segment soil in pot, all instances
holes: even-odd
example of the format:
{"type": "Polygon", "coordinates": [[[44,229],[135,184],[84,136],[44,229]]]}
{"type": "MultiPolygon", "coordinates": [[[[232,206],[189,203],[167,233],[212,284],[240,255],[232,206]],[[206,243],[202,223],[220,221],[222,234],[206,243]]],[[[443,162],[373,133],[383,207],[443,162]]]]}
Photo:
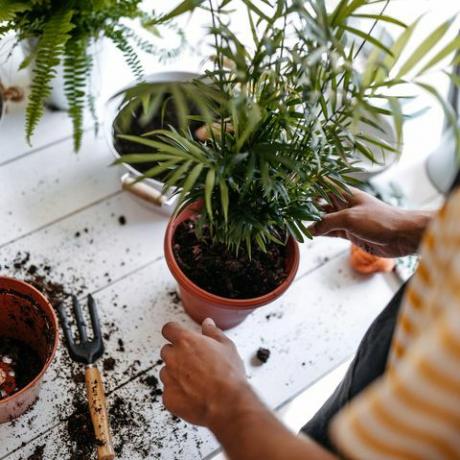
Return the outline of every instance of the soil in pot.
{"type": "MultiPolygon", "coordinates": [[[[145,120],[143,107],[140,103],[132,112],[129,104],[121,110],[113,124],[115,138],[114,143],[115,148],[121,156],[134,153],[154,153],[152,147],[145,146],[140,144],[117,137],[118,134],[126,134],[140,136],[146,133],[159,129],[168,129],[173,128],[179,130],[180,126],[176,107],[171,93],[165,93],[157,111],[153,115],[150,119],[145,120]]],[[[140,172],[144,173],[159,163],[155,162],[147,162],[131,165],[140,172]]],[[[189,115],[199,115],[200,113],[195,104],[189,100],[186,100],[189,115]]],[[[198,121],[189,120],[189,128],[192,133],[196,133],[197,129],[201,127],[202,123],[198,121]]],[[[167,173],[162,176],[157,176],[156,179],[162,181],[167,173]]],[[[150,136],[149,139],[155,140],[155,136],[150,136]]]]}
{"type": "Polygon", "coordinates": [[[40,372],[43,367],[44,363],[38,354],[27,344],[19,340],[7,337],[0,337],[0,400],[10,396],[19,391],[34,379],[40,372]]]}
{"type": "Polygon", "coordinates": [[[195,222],[191,220],[186,220],[177,227],[174,237],[173,248],[175,258],[181,269],[188,278],[201,288],[210,293],[227,298],[240,299],[255,298],[266,294],[277,288],[287,277],[286,267],[287,253],[287,247],[274,243],[266,244],[266,253],[254,245],[250,259],[246,251],[242,250],[237,254],[228,250],[224,244],[211,242],[208,228],[203,228],[202,234],[198,240],[195,228],[195,222]]]}

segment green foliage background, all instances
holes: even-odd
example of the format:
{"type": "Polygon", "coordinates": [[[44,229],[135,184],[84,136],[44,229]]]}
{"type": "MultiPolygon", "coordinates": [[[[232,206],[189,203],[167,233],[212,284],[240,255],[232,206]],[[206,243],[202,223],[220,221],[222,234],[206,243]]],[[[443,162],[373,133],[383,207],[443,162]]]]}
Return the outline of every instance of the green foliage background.
{"type": "Polygon", "coordinates": [[[264,250],[269,241],[284,243],[286,235],[291,235],[299,241],[311,236],[303,222],[318,220],[322,214],[321,199],[330,203],[331,196],[341,196],[354,181],[351,177],[357,161],[364,156],[373,162],[376,147],[386,155],[397,155],[403,143],[403,122],[412,115],[405,113],[404,106],[417,86],[427,90],[442,105],[455,131],[458,149],[460,136],[453,110],[436,89],[423,79],[440,61],[460,48],[460,39],[442,41],[452,26],[452,19],[442,24],[403,57],[418,22],[408,25],[384,13],[389,1],[361,0],[341,0],[334,8],[327,8],[324,0],[218,0],[201,2],[186,0],[168,15],[166,20],[200,6],[209,13],[209,37],[215,64],[203,77],[187,84],[141,85],[125,95],[129,104],[142,104],[146,113],[157,105],[161,94],[173,94],[181,125],[179,129],[159,130],[137,137],[126,135],[125,139],[152,147],[152,153],[126,155],[119,161],[134,164],[149,161],[158,162],[144,177],[166,176],[165,189],[179,195],[178,209],[194,200],[202,200],[204,206],[198,227],[208,226],[215,242],[224,242],[231,250],[238,250],[243,246],[249,253],[254,243],[264,250]],[[205,142],[198,142],[188,128],[187,102],[191,98],[200,109],[202,115],[192,117],[207,126],[210,138],[205,142]],[[231,19],[232,8],[244,8],[252,37],[252,43],[242,43],[231,19]],[[401,31],[392,45],[384,44],[376,30],[377,23],[390,24],[401,31]],[[397,139],[394,146],[383,140],[385,121],[392,124],[397,139]],[[381,4],[380,13],[371,13],[366,7],[381,4]],[[378,134],[370,135],[367,126],[378,134]],[[361,60],[364,49],[368,54],[361,60]]]}
{"type": "MultiPolygon", "coordinates": [[[[121,50],[127,63],[138,78],[142,76],[142,66],[136,52],[139,48],[155,54],[163,52],[142,39],[132,30],[121,22],[122,19],[136,19],[147,25],[153,19],[153,13],[147,14],[141,7],[142,0],[29,0],[25,1],[11,0],[0,0],[0,39],[10,31],[16,31],[18,43],[23,40],[33,41],[35,45],[20,67],[35,63],[31,92],[27,109],[26,126],[26,134],[29,142],[44,112],[44,104],[51,91],[51,82],[60,63],[64,63],[65,92],[70,107],[69,114],[72,119],[74,128],[74,146],[76,151],[80,149],[83,130],[83,115],[86,99],[90,108],[94,109],[94,102],[86,84],[93,65],[93,56],[87,51],[91,42],[105,35],[121,50]]],[[[154,26],[150,26],[151,31],[155,32],[154,26]]]]}

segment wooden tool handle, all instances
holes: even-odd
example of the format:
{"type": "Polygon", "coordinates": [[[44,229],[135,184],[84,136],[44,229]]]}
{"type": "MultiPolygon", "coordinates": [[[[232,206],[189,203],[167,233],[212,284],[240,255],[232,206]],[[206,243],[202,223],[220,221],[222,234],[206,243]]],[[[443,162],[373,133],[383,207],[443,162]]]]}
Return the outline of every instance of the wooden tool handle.
{"type": "Polygon", "coordinates": [[[86,368],[86,376],[85,376],[88,400],[91,417],[97,442],[98,460],[113,460],[115,456],[112,440],[106,404],[105,394],[102,377],[97,367],[91,366],[86,368]]]}
{"type": "Polygon", "coordinates": [[[135,182],[134,178],[128,174],[127,174],[122,177],[121,181],[123,190],[125,190],[131,193],[147,202],[155,205],[160,207],[163,206],[166,201],[166,197],[159,191],[141,182],[135,182]]]}

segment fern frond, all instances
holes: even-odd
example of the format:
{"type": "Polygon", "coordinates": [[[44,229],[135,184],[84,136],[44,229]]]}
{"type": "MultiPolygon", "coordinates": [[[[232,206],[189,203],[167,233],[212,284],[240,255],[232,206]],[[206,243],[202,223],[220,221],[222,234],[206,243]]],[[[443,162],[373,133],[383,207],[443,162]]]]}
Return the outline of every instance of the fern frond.
{"type": "Polygon", "coordinates": [[[72,121],[73,127],[74,149],[76,153],[80,150],[83,133],[83,122],[85,103],[85,97],[87,86],[87,82],[92,66],[92,61],[88,53],[89,39],[80,38],[72,39],[68,41],[65,47],[64,72],[64,90],[69,106],[69,115],[72,121]]]}
{"type": "Polygon", "coordinates": [[[112,40],[118,49],[122,52],[127,63],[134,75],[139,79],[141,79],[143,75],[143,67],[139,58],[136,52],[129,42],[125,35],[125,31],[121,28],[105,27],[104,31],[106,36],[112,40]]]}
{"type": "Polygon", "coordinates": [[[29,100],[26,112],[26,136],[29,143],[38,123],[42,117],[44,112],[44,104],[47,98],[51,93],[51,83],[56,74],[56,68],[60,64],[65,48],[65,46],[70,36],[69,33],[73,27],[71,22],[73,14],[73,10],[61,10],[54,14],[46,24],[37,45],[35,67],[33,73],[33,78],[29,100]]]}
{"type": "Polygon", "coordinates": [[[29,10],[33,6],[29,3],[9,0],[0,0],[0,22],[10,21],[14,19],[16,14],[29,10]]]}
{"type": "Polygon", "coordinates": [[[179,28],[175,27],[174,30],[177,34],[180,40],[178,45],[176,47],[170,48],[159,47],[155,45],[150,41],[145,39],[128,27],[122,24],[118,25],[123,31],[126,38],[132,41],[137,48],[148,54],[153,55],[159,59],[159,62],[164,63],[169,61],[178,57],[186,43],[184,32],[179,28]]]}

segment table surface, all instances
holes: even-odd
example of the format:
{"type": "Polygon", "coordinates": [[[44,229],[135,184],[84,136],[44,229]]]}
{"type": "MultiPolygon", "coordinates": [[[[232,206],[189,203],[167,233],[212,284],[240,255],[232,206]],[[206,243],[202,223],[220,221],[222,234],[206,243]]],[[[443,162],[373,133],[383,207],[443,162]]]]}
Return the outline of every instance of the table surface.
{"type": "MultiPolygon", "coordinates": [[[[81,296],[91,292],[99,303],[104,331],[111,335],[106,341],[106,356],[116,359],[115,368],[104,372],[109,404],[122,397],[131,403],[133,421],[114,433],[116,445],[124,444],[120,458],[143,458],[188,459],[205,458],[219,447],[209,432],[173,419],[162,406],[161,397],[153,396],[145,377],[159,374],[159,352],[163,342],[160,331],[165,322],[174,320],[193,328],[197,327],[184,313],[174,294],[175,285],[163,257],[162,244],[167,218],[153,211],[120,189],[120,170],[110,166],[112,159],[103,138],[88,130],[80,154],[73,154],[69,123],[64,113],[47,112],[31,149],[23,141],[23,105],[11,107],[0,132],[1,145],[0,170],[0,274],[27,278],[25,270],[35,264],[39,275],[45,266],[51,267],[49,278],[81,296]],[[23,269],[14,264],[30,253],[30,260],[23,269]],[[120,225],[120,216],[125,216],[126,224],[120,225]]],[[[301,263],[295,283],[281,299],[251,315],[244,323],[228,332],[244,359],[250,381],[270,407],[277,408],[352,354],[363,332],[393,293],[396,283],[388,276],[361,277],[352,272],[348,263],[348,244],[344,241],[319,238],[301,245],[301,263]],[[270,360],[263,366],[254,365],[253,356],[260,345],[272,350],[270,360]]],[[[66,422],[72,413],[75,394],[83,394],[85,386],[73,380],[79,366],[72,365],[61,342],[56,359],[46,375],[39,400],[32,410],[13,423],[0,426],[0,458],[16,459],[28,457],[37,446],[45,445],[45,458],[70,458],[66,422]]]]}
{"type": "MultiPolygon", "coordinates": [[[[198,459],[212,457],[219,447],[210,433],[173,418],[162,406],[161,397],[152,391],[150,376],[158,377],[160,348],[164,342],[160,333],[163,323],[173,320],[192,328],[198,328],[185,314],[175,294],[175,283],[166,266],[162,245],[167,218],[153,211],[120,188],[120,170],[110,166],[112,158],[101,134],[96,135],[89,125],[86,131],[81,153],[73,154],[70,123],[65,113],[47,111],[30,148],[24,140],[24,104],[11,105],[0,131],[0,274],[25,278],[33,276],[25,272],[32,265],[38,268],[34,276],[46,273],[45,278],[82,297],[91,292],[99,304],[103,327],[106,334],[106,355],[116,361],[103,372],[110,405],[129,405],[129,420],[117,420],[114,441],[121,450],[120,458],[198,459]],[[122,216],[127,220],[125,226],[119,222],[122,216]],[[27,257],[29,262],[16,264],[27,257]]],[[[318,238],[301,245],[301,262],[295,282],[281,299],[255,312],[241,325],[228,332],[228,336],[235,341],[245,363],[249,380],[269,407],[278,409],[353,354],[363,333],[400,284],[393,274],[362,277],[353,272],[348,264],[349,243],[338,239],[318,238]],[[253,357],[260,346],[269,347],[272,353],[267,364],[257,365],[253,357]]],[[[84,395],[84,384],[78,383],[79,367],[72,364],[61,342],[56,358],[45,377],[39,399],[33,409],[14,422],[0,426],[0,459],[23,459],[32,454],[37,446],[44,446],[44,459],[71,458],[71,443],[67,434],[69,417],[73,414],[75,398],[84,395]]],[[[435,193],[428,183],[419,161],[417,174],[408,175],[403,168],[394,176],[405,193],[414,194],[421,206],[432,201],[435,193]]],[[[194,64],[183,62],[181,68],[191,70],[194,64]]],[[[420,134],[415,125],[408,130],[420,134]]]]}

